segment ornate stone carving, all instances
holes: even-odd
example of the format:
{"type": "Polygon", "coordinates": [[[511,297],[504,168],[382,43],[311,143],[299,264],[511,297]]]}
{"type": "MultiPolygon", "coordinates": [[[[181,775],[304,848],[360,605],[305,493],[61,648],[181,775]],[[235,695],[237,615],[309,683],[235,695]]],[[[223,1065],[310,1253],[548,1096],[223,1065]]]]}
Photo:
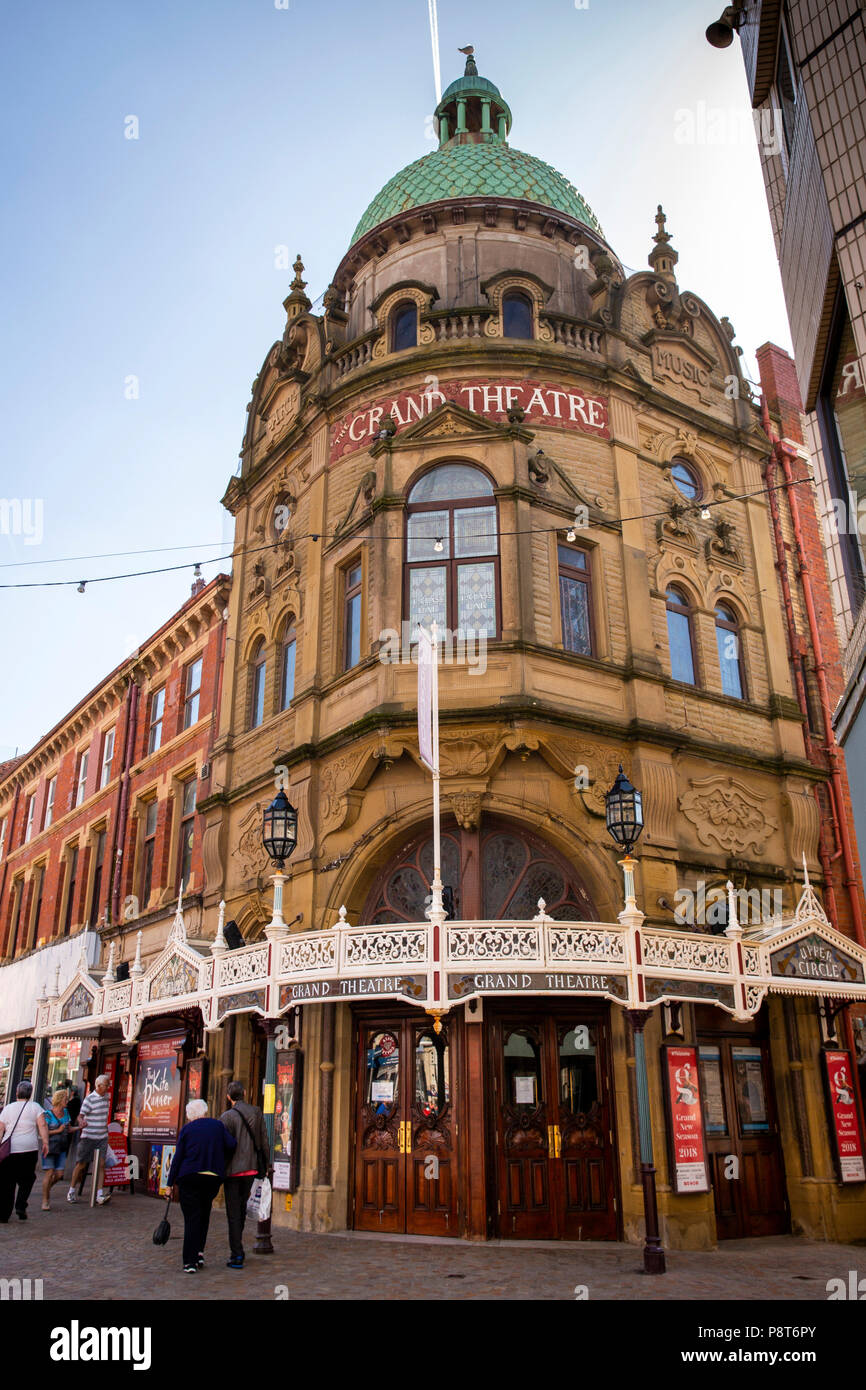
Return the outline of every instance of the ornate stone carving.
{"type": "Polygon", "coordinates": [[[258,877],[267,867],[269,860],[261,838],[261,818],[265,803],[256,802],[247,812],[240,822],[240,834],[236,849],[231,852],[238,861],[243,882],[258,877]]]}
{"type": "Polygon", "coordinates": [[[703,845],[716,844],[729,854],[741,854],[750,847],[759,857],[769,837],[778,829],[778,824],[763,808],[768,798],[757,793],[731,776],[717,776],[689,781],[689,789],[680,799],[680,810],[695,827],[699,839],[703,845]]]}
{"type": "Polygon", "coordinates": [[[463,791],[450,794],[450,800],[459,826],[466,830],[473,830],[477,827],[481,812],[481,793],[463,791]]]}
{"type": "Polygon", "coordinates": [[[440,769],[442,777],[461,776],[477,776],[486,774],[492,765],[501,737],[500,731],[457,730],[442,735],[440,739],[440,769]]]}

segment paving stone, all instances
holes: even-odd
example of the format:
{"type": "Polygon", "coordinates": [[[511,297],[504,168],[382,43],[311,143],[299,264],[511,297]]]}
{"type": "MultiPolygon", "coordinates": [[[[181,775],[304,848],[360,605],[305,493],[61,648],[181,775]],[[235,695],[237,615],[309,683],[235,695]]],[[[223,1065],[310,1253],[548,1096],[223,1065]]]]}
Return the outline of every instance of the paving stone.
{"type": "Polygon", "coordinates": [[[625,1244],[512,1242],[472,1243],[453,1240],[424,1240],[339,1233],[316,1235],[275,1229],[272,1256],[253,1255],[254,1228],[246,1233],[247,1261],[243,1271],[229,1271],[225,1213],[219,1208],[213,1214],[204,1270],[194,1276],[183,1274],[181,1264],[182,1217],[178,1207],[171,1208],[172,1236],[166,1247],[154,1247],[151,1236],[165,1206],[146,1197],[116,1193],[106,1208],[68,1204],[60,1192],[48,1214],[32,1199],[27,1223],[13,1219],[0,1230],[0,1278],[42,1279],[45,1300],[126,1300],[275,1299],[278,1285],[286,1287],[290,1300],[574,1300],[576,1285],[586,1285],[590,1300],[825,1300],[827,1279],[848,1277],[850,1269],[866,1276],[866,1246],[812,1243],[792,1237],[727,1242],[715,1252],[668,1252],[668,1274],[652,1279],[641,1272],[641,1250],[625,1244]]]}

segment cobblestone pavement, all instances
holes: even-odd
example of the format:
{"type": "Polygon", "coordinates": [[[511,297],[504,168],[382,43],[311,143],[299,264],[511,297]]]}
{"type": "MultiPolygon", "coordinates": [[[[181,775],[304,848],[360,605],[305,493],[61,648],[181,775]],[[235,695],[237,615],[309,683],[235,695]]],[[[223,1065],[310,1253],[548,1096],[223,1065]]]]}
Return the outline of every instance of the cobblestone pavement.
{"type": "Polygon", "coordinates": [[[54,1195],[51,1213],[40,1211],[38,1195],[31,1202],[26,1223],[14,1217],[0,1231],[0,1278],[43,1279],[43,1299],[274,1299],[279,1285],[290,1300],[362,1299],[441,1300],[574,1300],[576,1285],[587,1285],[589,1299],[633,1300],[678,1299],[827,1301],[826,1280],[847,1277],[851,1269],[866,1277],[866,1246],[817,1244],[789,1237],[727,1242],[716,1252],[668,1252],[668,1274],[651,1278],[640,1273],[641,1251],[633,1246],[604,1243],[558,1245],[536,1242],[478,1243],[340,1234],[314,1235],[275,1229],[273,1256],[253,1255],[254,1230],[246,1232],[247,1262],[242,1272],[228,1271],[225,1211],[214,1209],[204,1271],[188,1276],[181,1269],[182,1216],[173,1205],[171,1241],[164,1247],[153,1246],[151,1236],[165,1206],[147,1197],[116,1193],[104,1209],[66,1203],[64,1184],[54,1195]]]}

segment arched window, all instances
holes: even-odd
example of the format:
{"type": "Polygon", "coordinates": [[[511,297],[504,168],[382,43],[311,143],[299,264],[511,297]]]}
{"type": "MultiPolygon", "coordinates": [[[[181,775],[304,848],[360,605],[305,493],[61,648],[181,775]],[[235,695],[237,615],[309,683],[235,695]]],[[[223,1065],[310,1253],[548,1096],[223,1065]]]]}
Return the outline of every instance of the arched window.
{"type": "Polygon", "coordinates": [[[416,304],[410,301],[406,301],[397,305],[392,313],[392,351],[400,351],[417,346],[417,332],[418,312],[416,304]]]}
{"type": "Polygon", "coordinates": [[[534,335],[532,309],[530,302],[524,294],[517,292],[510,292],[503,296],[502,309],[503,337],[522,339],[532,339],[534,335]]]}
{"type": "Polygon", "coordinates": [[[740,699],[744,698],[744,685],[741,661],[739,625],[735,614],[728,604],[720,603],[715,608],[715,625],[723,692],[727,695],[740,699]]]}
{"type": "Polygon", "coordinates": [[[294,622],[290,622],[286,625],[281,648],[280,671],[280,710],[287,710],[294,696],[295,684],[296,649],[296,631],[294,622]]]}
{"type": "Polygon", "coordinates": [[[671,665],[671,673],[674,679],[695,685],[695,667],[692,630],[692,615],[691,608],[687,595],[676,586],[670,586],[666,593],[667,622],[671,665]]]}
{"type": "Polygon", "coordinates": [[[689,500],[695,502],[701,499],[702,489],[700,478],[694,467],[686,460],[682,458],[674,458],[671,463],[671,477],[679,492],[689,500]]]}
{"type": "Polygon", "coordinates": [[[408,502],[404,607],[413,633],[419,622],[429,629],[434,620],[439,627],[456,631],[460,640],[474,640],[481,636],[496,638],[498,631],[499,577],[497,509],[491,481],[478,467],[454,463],[439,465],[423,475],[410,491],[408,502]]]}
{"type": "Polygon", "coordinates": [[[250,727],[255,728],[262,724],[264,717],[266,670],[265,640],[261,637],[255,646],[250,662],[251,692],[250,727]]]}

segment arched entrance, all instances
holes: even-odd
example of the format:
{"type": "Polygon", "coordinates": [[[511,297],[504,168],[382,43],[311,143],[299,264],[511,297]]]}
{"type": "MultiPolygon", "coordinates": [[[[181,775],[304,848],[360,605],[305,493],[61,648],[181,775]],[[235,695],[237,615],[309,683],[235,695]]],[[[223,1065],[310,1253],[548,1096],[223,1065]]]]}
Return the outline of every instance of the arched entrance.
{"type": "MultiPolygon", "coordinates": [[[[456,1007],[445,1018],[438,1036],[424,1013],[400,1005],[356,1006],[352,1223],[358,1229],[422,1234],[599,1239],[617,1237],[608,1006],[596,1000],[503,996],[470,1013],[456,1007]]],[[[442,834],[442,877],[454,893],[455,916],[461,920],[531,920],[541,897],[554,919],[596,921],[599,915],[579,874],[563,855],[533,831],[501,818],[484,817],[475,829],[446,822],[442,834]]],[[[430,895],[433,866],[432,834],[427,829],[407,838],[377,875],[368,893],[360,921],[375,924],[423,921],[430,895]]]]}
{"type": "MultiPolygon", "coordinates": [[[[559,920],[598,920],[598,914],[578,873],[560,853],[533,832],[502,819],[485,816],[474,830],[446,824],[442,832],[442,880],[454,890],[455,915],[458,920],[530,919],[537,913],[539,897],[545,900],[547,914],[559,920]]],[[[429,899],[433,870],[432,832],[424,831],[401,848],[377,877],[367,897],[361,922],[378,924],[422,921],[429,899]]]]}

